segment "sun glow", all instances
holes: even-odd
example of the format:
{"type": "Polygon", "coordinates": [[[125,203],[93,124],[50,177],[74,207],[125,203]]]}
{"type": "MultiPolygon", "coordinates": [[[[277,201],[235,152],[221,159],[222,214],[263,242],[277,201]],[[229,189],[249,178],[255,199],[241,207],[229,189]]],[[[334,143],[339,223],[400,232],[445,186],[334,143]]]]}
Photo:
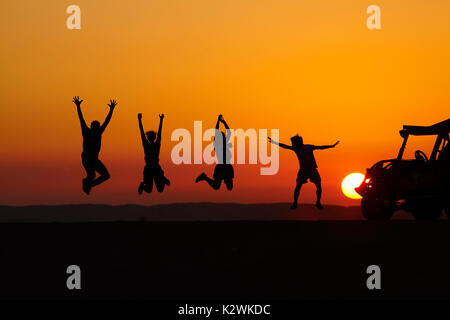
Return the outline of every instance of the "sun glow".
{"type": "Polygon", "coordinates": [[[343,179],[343,180],[341,185],[343,194],[347,197],[351,199],[361,199],[361,197],[355,190],[356,187],[360,186],[364,179],[364,175],[360,173],[353,173],[348,175],[343,179]]]}

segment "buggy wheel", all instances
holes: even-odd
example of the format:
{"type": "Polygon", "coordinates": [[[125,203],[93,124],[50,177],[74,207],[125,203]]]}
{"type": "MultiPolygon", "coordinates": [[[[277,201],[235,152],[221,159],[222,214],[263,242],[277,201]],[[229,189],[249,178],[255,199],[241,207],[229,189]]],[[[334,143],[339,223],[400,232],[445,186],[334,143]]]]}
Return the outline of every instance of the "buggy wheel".
{"type": "Polygon", "coordinates": [[[447,203],[445,205],[445,212],[448,218],[450,219],[450,204],[448,200],[447,203]]]}
{"type": "Polygon", "coordinates": [[[450,218],[450,192],[447,192],[445,197],[444,200],[444,209],[446,214],[449,220],[450,218]]]}
{"type": "Polygon", "coordinates": [[[436,220],[440,217],[442,213],[443,207],[442,201],[438,198],[433,198],[435,199],[415,201],[409,204],[410,210],[413,216],[417,220],[430,220],[428,221],[436,220]]]}
{"type": "Polygon", "coordinates": [[[394,212],[395,206],[395,202],[390,196],[386,195],[373,195],[369,194],[362,198],[361,203],[361,210],[364,217],[368,220],[389,220],[392,216],[394,212]]]}

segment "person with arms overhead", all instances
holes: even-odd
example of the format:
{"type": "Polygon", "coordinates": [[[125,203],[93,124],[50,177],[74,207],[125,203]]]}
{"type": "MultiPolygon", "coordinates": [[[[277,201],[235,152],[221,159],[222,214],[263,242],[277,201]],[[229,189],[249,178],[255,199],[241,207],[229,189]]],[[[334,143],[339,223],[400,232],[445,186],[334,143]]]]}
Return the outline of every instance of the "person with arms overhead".
{"type": "Polygon", "coordinates": [[[314,150],[321,150],[333,148],[340,142],[338,140],[334,145],[319,146],[304,144],[302,137],[297,135],[291,138],[291,146],[274,141],[269,136],[268,138],[271,143],[278,145],[282,148],[294,151],[298,159],[300,167],[297,175],[296,186],[294,192],[294,200],[291,209],[296,209],[298,205],[298,199],[302,185],[308,182],[308,178],[316,187],[316,193],[317,199],[315,204],[318,209],[322,210],[321,198],[322,194],[321,179],[320,175],[317,169],[317,165],[313,154],[314,150]]]}
{"type": "Polygon", "coordinates": [[[229,149],[231,145],[229,142],[231,135],[231,131],[228,125],[221,115],[219,115],[216,124],[214,144],[214,148],[218,162],[214,170],[213,178],[209,178],[204,172],[200,174],[195,181],[197,183],[201,181],[205,181],[215,190],[219,189],[223,180],[228,190],[232,191],[233,187],[234,170],[233,167],[230,163],[231,157],[231,153],[229,149]],[[226,129],[226,134],[219,130],[220,123],[223,123],[226,129]]]}
{"type": "Polygon", "coordinates": [[[73,101],[77,107],[77,111],[81,126],[83,140],[82,163],[85,169],[87,176],[82,181],[82,189],[88,196],[92,188],[103,183],[110,178],[110,174],[104,164],[99,159],[99,154],[101,147],[101,143],[102,135],[109,123],[111,119],[114,109],[117,104],[116,100],[110,100],[109,108],[110,108],[109,112],[103,124],[96,120],[91,122],[90,129],[87,125],[84,119],[81,109],[81,104],[84,100],[80,100],[78,96],[74,96],[73,101]],[[96,179],[96,171],[99,175],[96,179]]]}
{"type": "Polygon", "coordinates": [[[144,190],[147,194],[153,191],[153,181],[158,192],[162,192],[166,185],[170,187],[170,181],[164,176],[164,172],[159,163],[159,157],[161,145],[161,136],[164,114],[159,115],[160,121],[157,135],[154,131],[149,131],[145,133],[142,123],[142,114],[138,113],[138,118],[140,133],[145,156],[145,163],[146,163],[143,174],[143,182],[141,182],[138,189],[138,193],[142,194],[144,190]]]}

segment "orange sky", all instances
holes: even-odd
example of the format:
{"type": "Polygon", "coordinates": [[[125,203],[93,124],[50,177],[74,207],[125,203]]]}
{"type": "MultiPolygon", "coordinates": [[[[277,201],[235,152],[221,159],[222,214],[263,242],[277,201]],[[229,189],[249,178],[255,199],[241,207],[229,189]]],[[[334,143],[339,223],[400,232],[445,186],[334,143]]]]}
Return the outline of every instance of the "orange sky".
{"type": "MultiPolygon", "coordinates": [[[[259,166],[239,165],[235,167],[235,189],[231,192],[222,189],[216,193],[205,185],[194,185],[193,180],[203,170],[212,174],[213,166],[189,165],[176,166],[170,162],[170,151],[176,143],[170,141],[170,133],[177,128],[193,129],[193,120],[203,120],[203,127],[213,127],[218,114],[222,113],[232,128],[280,129],[281,140],[289,143],[289,137],[297,133],[302,134],[306,143],[327,144],[342,140],[337,149],[315,152],[323,182],[325,203],[356,205],[358,201],[347,199],[340,192],[340,182],[350,172],[361,172],[378,160],[395,157],[401,142],[398,132],[403,124],[430,124],[449,118],[450,86],[450,1],[374,1],[324,0],[312,1],[254,0],[222,1],[200,0],[181,1],[45,0],[2,0],[0,25],[2,36],[0,93],[1,109],[0,204],[113,203],[135,203],[148,204],[187,201],[262,202],[291,201],[298,165],[294,153],[280,150],[280,172],[273,176],[259,176],[259,166]],[[113,178],[86,197],[81,190],[81,178],[85,175],[80,161],[81,137],[75,107],[71,101],[73,95],[82,96],[86,120],[105,119],[108,98],[116,98],[119,104],[103,139],[101,157],[113,178]],[[143,111],[145,129],[157,129],[158,113],[166,113],[161,160],[163,168],[173,184],[162,194],[138,196],[137,191],[144,163],[135,115],[143,111]],[[381,6],[382,30],[371,31],[366,28],[366,9],[371,3],[381,6]],[[66,7],[75,3],[81,7],[82,30],[67,30],[66,25],[66,7]]],[[[314,186],[306,185],[299,201],[313,202],[314,186]]],[[[429,152],[433,146],[428,138],[416,139],[423,150],[429,152]]]]}

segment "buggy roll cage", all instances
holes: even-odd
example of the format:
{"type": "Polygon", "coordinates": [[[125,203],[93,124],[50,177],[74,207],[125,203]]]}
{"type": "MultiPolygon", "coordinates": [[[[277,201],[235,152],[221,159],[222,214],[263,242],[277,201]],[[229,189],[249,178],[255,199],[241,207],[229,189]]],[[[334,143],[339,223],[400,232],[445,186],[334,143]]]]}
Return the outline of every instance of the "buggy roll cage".
{"type": "Polygon", "coordinates": [[[430,126],[418,126],[404,125],[402,130],[400,130],[400,136],[404,139],[401,147],[398,154],[397,159],[401,160],[406,146],[409,135],[422,136],[437,135],[433,150],[429,160],[436,160],[437,154],[442,143],[443,142],[442,148],[448,147],[449,140],[450,126],[450,119],[446,120],[430,126]]]}

